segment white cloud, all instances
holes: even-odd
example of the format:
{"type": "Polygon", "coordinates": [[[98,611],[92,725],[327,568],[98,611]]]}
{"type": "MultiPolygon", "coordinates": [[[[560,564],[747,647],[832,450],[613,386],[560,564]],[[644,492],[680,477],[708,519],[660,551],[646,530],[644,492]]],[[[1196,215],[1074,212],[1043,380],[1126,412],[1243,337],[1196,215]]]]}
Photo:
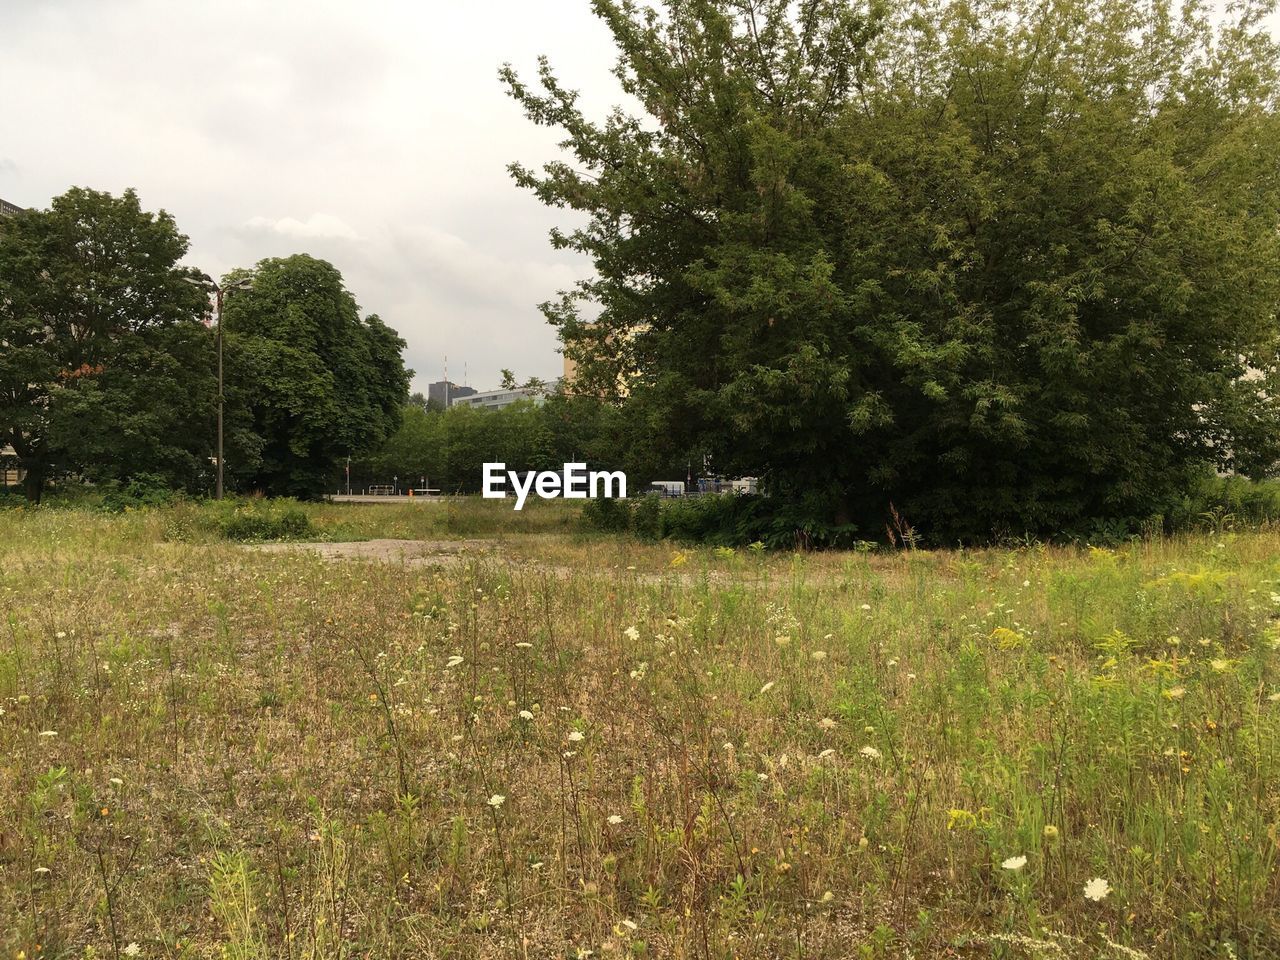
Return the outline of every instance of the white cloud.
{"type": "Polygon", "coordinates": [[[236,0],[117,0],[109,5],[89,0],[3,0],[5,26],[0,32],[0,89],[23,91],[6,101],[0,197],[23,206],[43,206],[73,184],[118,192],[134,186],[147,209],[167,209],[192,241],[187,261],[214,276],[268,257],[307,252],[334,262],[365,312],[376,312],[406,338],[416,389],[441,376],[445,354],[455,380],[465,363],[473,386],[495,386],[503,366],[523,376],[556,376],[562,368],[555,335],[535,307],[590,271],[582,257],[550,248],[548,227],[568,223],[564,211],[549,211],[511,182],[505,168],[513,160],[536,166],[557,156],[558,134],[533,127],[504,93],[496,72],[506,60],[531,77],[539,54],[547,54],[568,86],[582,89],[584,107],[598,117],[623,97],[609,72],[615,56],[607,29],[591,14],[589,0],[487,0],[482,4],[423,3],[418,0],[236,0]]]}
{"type": "Polygon", "coordinates": [[[292,217],[273,219],[261,216],[254,216],[245,222],[244,227],[250,231],[264,231],[276,233],[282,236],[308,239],[313,238],[334,238],[350,240],[361,240],[360,235],[348,224],[338,217],[324,213],[313,213],[304,222],[292,217]]]}

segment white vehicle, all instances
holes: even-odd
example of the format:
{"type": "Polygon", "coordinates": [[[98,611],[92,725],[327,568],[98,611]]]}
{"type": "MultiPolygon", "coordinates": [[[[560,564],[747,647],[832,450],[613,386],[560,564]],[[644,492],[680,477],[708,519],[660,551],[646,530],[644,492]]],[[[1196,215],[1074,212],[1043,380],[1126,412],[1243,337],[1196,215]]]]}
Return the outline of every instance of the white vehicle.
{"type": "Polygon", "coordinates": [[[648,486],[647,492],[660,494],[666,497],[679,497],[684,496],[686,488],[685,482],[681,481],[655,481],[648,486]]]}

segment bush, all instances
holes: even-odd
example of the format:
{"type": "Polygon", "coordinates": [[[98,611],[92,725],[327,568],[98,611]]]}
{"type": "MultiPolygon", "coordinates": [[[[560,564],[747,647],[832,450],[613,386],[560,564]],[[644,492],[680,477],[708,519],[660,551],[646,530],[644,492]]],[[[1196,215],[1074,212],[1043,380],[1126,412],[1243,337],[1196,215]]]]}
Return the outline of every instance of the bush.
{"type": "Polygon", "coordinates": [[[1280,521],[1280,480],[1255,481],[1239,476],[1208,476],[1200,482],[1169,511],[1166,525],[1173,531],[1208,528],[1219,529],[1236,525],[1261,525],[1280,521]]]}
{"type": "Polygon", "coordinates": [[[759,542],[771,548],[814,549],[855,546],[857,528],[851,524],[837,525],[821,520],[820,504],[807,501],[791,504],[769,498],[731,494],[705,494],[691,497],[667,499],[653,493],[635,501],[595,500],[584,506],[581,519],[587,529],[614,533],[629,532],[641,539],[654,540],[663,539],[725,547],[745,546],[759,542]]]}
{"type": "Polygon", "coordinates": [[[657,494],[648,494],[638,500],[631,512],[631,531],[639,538],[646,540],[657,540],[662,538],[662,497],[657,494]]]}
{"type": "Polygon", "coordinates": [[[140,473],[123,484],[114,481],[107,485],[101,503],[102,509],[108,512],[121,513],[128,509],[167,506],[173,503],[179,496],[165,479],[154,474],[140,473]]]}
{"type": "Polygon", "coordinates": [[[631,529],[632,517],[631,505],[629,501],[609,498],[590,499],[584,506],[581,515],[582,524],[588,529],[614,533],[626,532],[631,529]]]}
{"type": "Polygon", "coordinates": [[[265,505],[255,504],[245,507],[238,507],[230,514],[222,518],[220,524],[221,533],[227,540],[244,541],[265,541],[295,539],[314,535],[314,528],[308,515],[301,507],[294,505],[269,504],[265,505]]]}

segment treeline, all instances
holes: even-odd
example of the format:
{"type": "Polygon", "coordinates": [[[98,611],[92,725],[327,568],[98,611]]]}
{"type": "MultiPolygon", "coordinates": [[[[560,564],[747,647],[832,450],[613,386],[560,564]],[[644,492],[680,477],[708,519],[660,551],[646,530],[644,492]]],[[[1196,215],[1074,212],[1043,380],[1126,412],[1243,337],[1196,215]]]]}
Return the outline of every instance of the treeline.
{"type": "Polygon", "coordinates": [[[398,427],[410,377],[401,360],[404,341],[374,315],[363,317],[336,267],[305,255],[265,260],[224,277],[221,287],[197,270],[181,265],[189,244],[169,214],[145,212],[133,190],[119,196],[75,187],[53,201],[51,207],[0,219],[0,448],[11,447],[27,499],[38,503],[48,482],[73,479],[110,487],[128,484],[206,494],[214,490],[219,386],[215,293],[222,302],[225,475],[228,489],[307,498],[319,495],[338,459],[377,448],[398,427]]]}
{"type": "MultiPolygon", "coordinates": [[[[459,405],[444,409],[428,409],[425,404],[411,403],[404,408],[400,427],[375,453],[351,461],[351,483],[356,492],[372,484],[388,484],[398,477],[400,487],[417,486],[425,478],[430,487],[449,493],[474,493],[480,491],[483,463],[501,461],[513,470],[558,470],[567,462],[586,462],[590,467],[626,470],[631,491],[654,479],[684,479],[690,470],[697,476],[701,466],[689,460],[663,456],[646,437],[646,429],[628,416],[624,406],[590,397],[551,392],[538,403],[528,399],[495,410],[459,405]]],[[[334,490],[345,489],[345,467],[333,475],[334,490]]]]}

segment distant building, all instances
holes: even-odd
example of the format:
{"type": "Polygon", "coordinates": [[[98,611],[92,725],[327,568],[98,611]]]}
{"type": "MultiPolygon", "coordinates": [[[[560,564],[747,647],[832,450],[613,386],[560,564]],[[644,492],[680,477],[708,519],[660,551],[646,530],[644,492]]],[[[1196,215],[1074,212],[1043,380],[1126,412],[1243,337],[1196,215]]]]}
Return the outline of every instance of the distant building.
{"type": "Polygon", "coordinates": [[[443,407],[451,406],[457,399],[474,395],[478,392],[472,388],[455,384],[449,381],[444,380],[428,384],[428,403],[434,401],[443,407]]]}
{"type": "Polygon", "coordinates": [[[489,409],[502,408],[522,400],[530,400],[539,404],[543,402],[546,394],[559,390],[561,381],[555,379],[541,388],[522,387],[475,392],[468,396],[454,399],[453,406],[470,406],[489,409]]]}
{"type": "Polygon", "coordinates": [[[25,476],[25,471],[18,467],[17,453],[11,445],[0,447],[0,486],[6,487],[21,484],[25,476]]]}
{"type": "Polygon", "coordinates": [[[5,217],[12,216],[19,213],[24,209],[1,198],[0,199],[0,217],[5,217]]]}

